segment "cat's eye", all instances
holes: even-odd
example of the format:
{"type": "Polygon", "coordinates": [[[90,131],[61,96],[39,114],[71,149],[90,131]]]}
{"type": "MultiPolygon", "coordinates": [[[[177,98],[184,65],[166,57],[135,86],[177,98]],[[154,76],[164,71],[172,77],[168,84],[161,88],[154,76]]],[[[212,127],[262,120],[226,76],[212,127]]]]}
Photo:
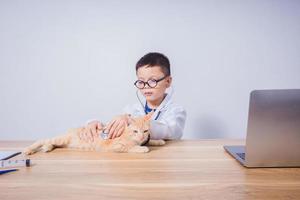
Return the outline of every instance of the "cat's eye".
{"type": "Polygon", "coordinates": [[[144,130],[144,133],[148,132],[150,130],[144,130]]]}
{"type": "Polygon", "coordinates": [[[138,133],[138,131],[136,130],[132,131],[135,133],[138,133]]]}

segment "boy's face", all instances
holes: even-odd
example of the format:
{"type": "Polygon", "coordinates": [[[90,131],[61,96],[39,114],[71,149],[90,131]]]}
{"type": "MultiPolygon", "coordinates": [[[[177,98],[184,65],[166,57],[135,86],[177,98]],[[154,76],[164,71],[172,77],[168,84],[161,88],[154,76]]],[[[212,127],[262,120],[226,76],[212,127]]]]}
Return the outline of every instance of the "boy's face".
{"type": "MultiPolygon", "coordinates": [[[[145,86],[143,89],[139,89],[143,95],[146,99],[146,100],[151,102],[159,100],[163,98],[166,90],[171,85],[172,79],[169,75],[166,78],[158,82],[156,86],[153,88],[149,87],[149,85],[145,84],[145,86]]],[[[160,66],[151,66],[151,67],[147,65],[144,66],[139,68],[137,72],[137,76],[138,80],[140,80],[144,82],[153,82],[154,80],[158,80],[166,76],[164,74],[162,71],[160,66]]]]}

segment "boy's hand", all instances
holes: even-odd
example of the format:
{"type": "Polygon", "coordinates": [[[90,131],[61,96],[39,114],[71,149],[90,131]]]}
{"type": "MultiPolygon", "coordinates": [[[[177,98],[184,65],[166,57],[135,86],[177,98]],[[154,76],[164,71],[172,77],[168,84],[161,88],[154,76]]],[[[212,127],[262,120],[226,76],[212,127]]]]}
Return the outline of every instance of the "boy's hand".
{"type": "Polygon", "coordinates": [[[118,137],[120,137],[124,131],[127,125],[128,125],[128,121],[129,117],[128,115],[120,115],[116,117],[106,126],[106,130],[109,134],[108,133],[108,138],[111,139],[118,137]]]}
{"type": "Polygon", "coordinates": [[[101,123],[98,121],[93,121],[89,123],[88,123],[85,128],[84,131],[79,134],[80,141],[81,140],[82,140],[86,142],[93,142],[95,138],[98,138],[99,136],[99,130],[101,130],[103,128],[101,123]]]}

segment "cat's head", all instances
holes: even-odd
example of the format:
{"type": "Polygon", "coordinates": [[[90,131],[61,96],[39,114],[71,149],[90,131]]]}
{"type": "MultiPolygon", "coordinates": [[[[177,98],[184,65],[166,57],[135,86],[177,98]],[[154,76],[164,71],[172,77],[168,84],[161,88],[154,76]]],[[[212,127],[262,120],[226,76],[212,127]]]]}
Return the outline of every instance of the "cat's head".
{"type": "Polygon", "coordinates": [[[130,138],[131,139],[141,145],[145,144],[149,141],[150,137],[150,120],[153,113],[154,112],[152,112],[142,117],[135,118],[131,118],[129,121],[129,124],[127,128],[127,134],[130,138]]]}

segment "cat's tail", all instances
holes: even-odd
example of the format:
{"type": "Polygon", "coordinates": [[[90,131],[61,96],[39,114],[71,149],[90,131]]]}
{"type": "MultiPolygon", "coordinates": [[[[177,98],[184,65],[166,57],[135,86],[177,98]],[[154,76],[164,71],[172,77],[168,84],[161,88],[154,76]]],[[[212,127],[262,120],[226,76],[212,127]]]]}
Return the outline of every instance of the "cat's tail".
{"type": "Polygon", "coordinates": [[[70,135],[67,134],[67,135],[58,136],[50,139],[39,140],[34,143],[30,146],[24,149],[23,153],[27,155],[33,154],[41,150],[44,152],[48,152],[53,150],[56,147],[63,147],[67,146],[70,142],[71,138],[70,135]]]}

